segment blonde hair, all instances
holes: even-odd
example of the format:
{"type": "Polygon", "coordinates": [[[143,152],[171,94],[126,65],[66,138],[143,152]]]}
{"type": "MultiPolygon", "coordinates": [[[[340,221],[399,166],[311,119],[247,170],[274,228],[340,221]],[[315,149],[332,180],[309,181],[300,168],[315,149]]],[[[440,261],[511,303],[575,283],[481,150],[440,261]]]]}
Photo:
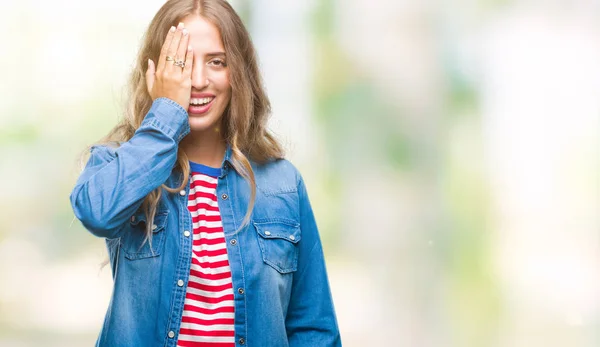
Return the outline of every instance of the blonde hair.
{"type": "MultiPolygon", "coordinates": [[[[142,39],[142,45],[129,79],[127,101],[123,119],[101,140],[100,144],[129,141],[139,127],[152,105],[152,100],[147,90],[145,75],[149,58],[157,63],[167,30],[189,15],[199,15],[216,26],[221,34],[228,64],[231,88],[231,99],[221,118],[221,133],[224,139],[231,147],[231,164],[242,177],[249,182],[251,190],[250,202],[245,216],[238,230],[249,224],[250,219],[256,196],[256,184],[254,174],[249,159],[260,164],[276,159],[284,157],[284,151],[280,143],[266,128],[270,110],[270,102],[264,90],[253,44],[249,35],[240,18],[227,1],[221,0],[169,0],[161,7],[152,20],[142,39]]],[[[180,186],[173,188],[163,185],[146,196],[142,205],[148,221],[153,221],[163,188],[170,193],[176,193],[187,186],[190,170],[188,158],[180,147],[177,154],[177,163],[174,169],[183,172],[183,180],[180,186]]],[[[152,223],[146,223],[146,239],[151,245],[152,223]]]]}

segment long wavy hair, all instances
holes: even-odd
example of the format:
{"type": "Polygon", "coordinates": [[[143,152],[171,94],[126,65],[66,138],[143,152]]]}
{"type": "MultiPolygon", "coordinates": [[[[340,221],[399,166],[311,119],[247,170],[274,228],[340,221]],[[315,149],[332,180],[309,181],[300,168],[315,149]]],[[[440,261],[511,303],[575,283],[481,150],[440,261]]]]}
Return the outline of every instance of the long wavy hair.
{"type": "MultiPolygon", "coordinates": [[[[256,184],[254,174],[249,160],[261,164],[284,156],[284,151],[280,143],[267,129],[267,122],[270,115],[270,102],[265,92],[257,61],[256,53],[250,37],[241,19],[226,0],[169,0],[157,12],[142,38],[142,44],[127,86],[127,101],[122,119],[105,137],[100,140],[99,144],[118,143],[131,139],[151,107],[153,101],[147,90],[145,74],[148,67],[148,58],[157,63],[167,30],[190,15],[199,15],[216,26],[221,33],[230,75],[231,99],[222,116],[220,127],[223,138],[231,147],[231,163],[235,170],[250,184],[251,196],[247,211],[239,230],[249,223],[256,196],[256,184]]],[[[177,162],[174,168],[182,173],[183,179],[179,187],[169,187],[164,184],[146,196],[142,205],[148,221],[153,221],[163,189],[170,193],[176,193],[187,186],[190,170],[188,158],[180,147],[177,154],[177,162]]],[[[152,223],[148,222],[146,226],[146,239],[152,246],[152,223]]]]}

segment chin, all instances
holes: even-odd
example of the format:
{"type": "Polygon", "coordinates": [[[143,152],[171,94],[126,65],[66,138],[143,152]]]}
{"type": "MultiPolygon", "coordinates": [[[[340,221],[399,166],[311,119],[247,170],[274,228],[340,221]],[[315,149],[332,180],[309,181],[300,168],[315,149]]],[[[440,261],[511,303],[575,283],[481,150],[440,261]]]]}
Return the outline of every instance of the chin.
{"type": "Polygon", "coordinates": [[[189,120],[190,130],[196,132],[205,132],[210,130],[217,131],[218,125],[219,124],[215,121],[217,120],[212,119],[193,117],[189,117],[189,120]]]}

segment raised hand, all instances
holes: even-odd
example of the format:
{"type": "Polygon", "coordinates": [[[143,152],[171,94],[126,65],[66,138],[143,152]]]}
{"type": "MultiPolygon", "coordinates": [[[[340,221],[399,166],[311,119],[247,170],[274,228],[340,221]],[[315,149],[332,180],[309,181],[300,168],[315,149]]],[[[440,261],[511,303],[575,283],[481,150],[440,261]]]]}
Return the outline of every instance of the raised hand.
{"type": "Polygon", "coordinates": [[[183,23],[179,23],[177,28],[171,27],[163,44],[157,67],[151,59],[148,60],[148,68],[146,74],[146,82],[149,94],[153,100],[160,97],[166,97],[176,102],[180,105],[187,111],[190,103],[191,87],[191,76],[193,61],[193,52],[191,46],[188,45],[189,37],[187,30],[183,23]]]}

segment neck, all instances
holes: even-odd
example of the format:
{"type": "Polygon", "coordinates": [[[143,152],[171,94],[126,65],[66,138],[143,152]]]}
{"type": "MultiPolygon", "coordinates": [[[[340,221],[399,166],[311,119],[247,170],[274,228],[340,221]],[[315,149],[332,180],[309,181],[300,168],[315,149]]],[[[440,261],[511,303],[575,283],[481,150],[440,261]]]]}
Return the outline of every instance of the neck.
{"type": "Polygon", "coordinates": [[[222,161],[223,161],[226,149],[226,142],[221,137],[219,133],[205,134],[207,133],[197,133],[191,132],[180,142],[180,146],[186,154],[189,160],[196,163],[206,165],[212,167],[221,167],[222,161]]]}

